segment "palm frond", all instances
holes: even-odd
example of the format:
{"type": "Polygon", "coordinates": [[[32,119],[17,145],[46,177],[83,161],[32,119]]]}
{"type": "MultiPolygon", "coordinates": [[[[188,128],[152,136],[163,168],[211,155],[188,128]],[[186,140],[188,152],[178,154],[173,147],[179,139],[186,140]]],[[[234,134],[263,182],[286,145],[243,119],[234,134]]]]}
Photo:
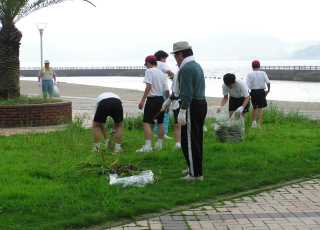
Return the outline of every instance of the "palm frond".
{"type": "MultiPolygon", "coordinates": [[[[40,9],[61,3],[67,1],[67,0],[26,0],[17,0],[20,1],[26,1],[26,2],[22,8],[20,8],[19,12],[15,16],[14,22],[16,22],[20,20],[22,18],[40,9]]],[[[87,0],[81,0],[88,3],[92,5],[93,6],[95,6],[91,1],[87,0]]],[[[10,0],[0,0],[1,1],[12,1],[10,0]]]]}

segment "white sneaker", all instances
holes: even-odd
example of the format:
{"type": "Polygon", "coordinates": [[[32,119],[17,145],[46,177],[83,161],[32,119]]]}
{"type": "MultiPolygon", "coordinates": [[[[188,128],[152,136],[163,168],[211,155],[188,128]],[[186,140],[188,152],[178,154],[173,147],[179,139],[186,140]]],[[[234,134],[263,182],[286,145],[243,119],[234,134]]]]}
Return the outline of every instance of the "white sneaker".
{"type": "Polygon", "coordinates": [[[163,144],[158,142],[156,142],[155,147],[156,150],[162,150],[163,146],[163,144]]]}
{"type": "Polygon", "coordinates": [[[123,151],[122,147],[118,148],[115,148],[113,152],[115,154],[117,154],[123,151]]]}
{"type": "Polygon", "coordinates": [[[152,151],[152,147],[150,146],[143,145],[142,148],[141,148],[135,151],[138,152],[142,153],[147,152],[151,152],[152,151]]]}
{"type": "Polygon", "coordinates": [[[188,175],[186,176],[181,178],[182,180],[189,181],[203,181],[204,177],[203,179],[203,176],[196,177],[188,175]]]}
{"type": "Polygon", "coordinates": [[[181,149],[181,144],[180,143],[176,143],[175,148],[177,150],[181,149]]]}
{"type": "Polygon", "coordinates": [[[255,121],[253,121],[251,127],[253,128],[257,128],[258,126],[257,127],[257,122],[255,121]]]}
{"type": "Polygon", "coordinates": [[[164,139],[168,139],[169,140],[173,139],[173,138],[167,135],[164,135],[164,139]]]}

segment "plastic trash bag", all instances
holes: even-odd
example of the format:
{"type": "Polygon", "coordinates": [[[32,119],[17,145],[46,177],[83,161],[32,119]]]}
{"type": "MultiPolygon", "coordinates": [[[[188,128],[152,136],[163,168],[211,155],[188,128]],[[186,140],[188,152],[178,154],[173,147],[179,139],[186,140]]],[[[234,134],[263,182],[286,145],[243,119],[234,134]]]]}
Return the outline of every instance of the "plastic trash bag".
{"type": "Polygon", "coordinates": [[[134,176],[124,177],[118,177],[118,175],[116,174],[110,174],[109,177],[109,184],[112,185],[120,185],[123,187],[131,186],[142,187],[149,183],[153,183],[154,181],[154,175],[152,171],[150,170],[146,170],[148,171],[143,171],[139,174],[134,176]]]}
{"type": "Polygon", "coordinates": [[[60,91],[57,85],[55,83],[53,86],[53,95],[51,96],[56,97],[60,97],[60,91]]]}
{"type": "Polygon", "coordinates": [[[218,113],[216,118],[216,122],[213,125],[214,130],[217,137],[220,142],[240,142],[244,139],[245,133],[245,124],[243,116],[238,112],[234,112],[232,116],[229,119],[229,112],[223,111],[219,113],[218,113]]]}

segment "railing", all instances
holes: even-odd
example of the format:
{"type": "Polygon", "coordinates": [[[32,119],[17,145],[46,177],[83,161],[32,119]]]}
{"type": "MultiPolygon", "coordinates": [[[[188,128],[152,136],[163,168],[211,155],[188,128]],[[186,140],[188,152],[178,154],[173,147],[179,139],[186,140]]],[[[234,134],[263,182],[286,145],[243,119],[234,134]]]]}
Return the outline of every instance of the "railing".
{"type": "Polygon", "coordinates": [[[303,70],[301,71],[308,70],[313,70],[318,71],[320,70],[320,66],[261,66],[261,69],[264,70],[303,70]]]}
{"type": "MultiPolygon", "coordinates": [[[[108,66],[104,67],[51,67],[55,70],[143,70],[146,68],[143,66],[108,66]]],[[[37,67],[22,67],[19,69],[24,70],[38,70],[41,68],[37,67]]]]}

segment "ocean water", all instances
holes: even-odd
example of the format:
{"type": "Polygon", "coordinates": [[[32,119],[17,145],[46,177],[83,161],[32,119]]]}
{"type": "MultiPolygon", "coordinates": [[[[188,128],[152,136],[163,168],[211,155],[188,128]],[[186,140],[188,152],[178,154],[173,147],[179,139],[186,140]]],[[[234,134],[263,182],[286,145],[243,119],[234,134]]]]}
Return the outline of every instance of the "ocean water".
{"type": "MultiPolygon", "coordinates": [[[[230,72],[235,73],[238,79],[244,79],[247,74],[250,70],[250,61],[200,61],[199,63],[203,66],[206,77],[206,96],[211,97],[222,97],[222,78],[225,73],[230,72]]],[[[289,81],[271,81],[271,91],[267,98],[271,100],[288,101],[297,101],[316,102],[320,102],[320,83],[289,81]]],[[[133,89],[143,91],[145,86],[141,77],[90,77],[58,77],[58,82],[64,82],[76,84],[81,84],[95,86],[100,86],[116,88],[133,89]]],[[[279,61],[262,61],[262,65],[316,65],[320,66],[320,61],[293,60],[281,60],[279,61]]],[[[20,79],[36,81],[38,79],[31,77],[23,77],[20,79]]],[[[177,70],[173,62],[168,63],[173,69],[177,70]]]]}

